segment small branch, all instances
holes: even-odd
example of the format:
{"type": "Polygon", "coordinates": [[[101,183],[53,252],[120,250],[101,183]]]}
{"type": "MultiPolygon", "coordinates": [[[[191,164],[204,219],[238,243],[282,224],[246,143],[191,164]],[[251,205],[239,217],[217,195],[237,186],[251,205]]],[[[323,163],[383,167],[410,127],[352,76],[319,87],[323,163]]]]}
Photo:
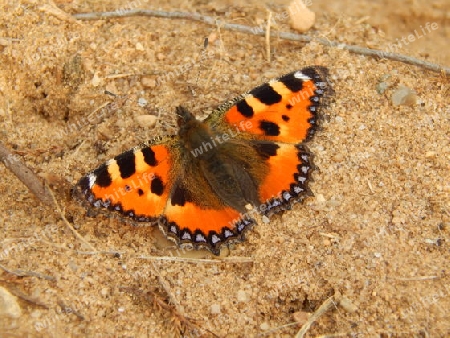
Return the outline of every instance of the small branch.
{"type": "Polygon", "coordinates": [[[11,288],[11,286],[8,290],[14,295],[29,303],[42,307],[46,309],[47,309],[51,308],[46,304],[38,299],[27,295],[21,291],[15,288],[11,288]]]}
{"type": "MultiPolygon", "coordinates": [[[[229,30],[260,36],[265,36],[265,31],[261,29],[238,24],[229,24],[208,16],[202,15],[196,13],[176,12],[169,12],[153,10],[138,10],[132,10],[109,12],[80,13],[72,16],[79,20],[96,20],[110,18],[119,18],[135,16],[143,16],[158,17],[176,19],[183,19],[201,22],[210,25],[216,25],[219,23],[222,28],[229,30]]],[[[383,58],[417,66],[425,69],[450,75],[450,68],[405,55],[388,52],[340,43],[335,41],[331,41],[325,38],[314,37],[306,35],[286,32],[271,32],[269,36],[294,41],[309,42],[314,41],[325,46],[339,48],[354,53],[379,58],[383,58]]]]}
{"type": "Polygon", "coordinates": [[[4,270],[6,272],[13,275],[21,277],[29,276],[32,277],[36,277],[42,279],[53,281],[57,279],[56,278],[52,276],[47,275],[32,271],[18,270],[13,270],[15,271],[10,270],[6,267],[4,265],[0,264],[0,268],[4,270]]]}
{"type": "Polygon", "coordinates": [[[52,193],[50,189],[49,191],[53,200],[53,202],[56,207],[58,213],[61,218],[66,225],[79,240],[88,248],[92,251],[97,252],[97,250],[87,241],[77,232],[66,218],[57,201],[53,193],[52,193]]]}
{"type": "Polygon", "coordinates": [[[253,259],[249,258],[241,257],[229,257],[231,258],[226,257],[217,259],[209,259],[191,258],[172,256],[146,256],[142,255],[137,257],[139,259],[151,260],[156,261],[171,261],[187,263],[211,263],[215,264],[222,263],[253,263],[253,259]]]}
{"type": "Polygon", "coordinates": [[[266,48],[266,52],[267,62],[270,63],[271,61],[271,49],[270,44],[271,30],[271,26],[272,12],[270,11],[268,11],[268,16],[267,21],[265,38],[266,48]]]}
{"type": "Polygon", "coordinates": [[[12,154],[0,141],[0,159],[9,170],[42,202],[48,205],[52,205],[53,201],[48,189],[45,185],[34,172],[23,163],[21,161],[19,156],[12,154]]]}
{"type": "Polygon", "coordinates": [[[330,297],[309,317],[308,321],[304,324],[295,337],[300,338],[304,337],[306,333],[309,329],[312,324],[320,318],[323,314],[329,310],[334,303],[333,298],[334,297],[330,297]]]}
{"type": "MultiPolygon", "coordinates": [[[[198,333],[194,335],[197,336],[202,336],[197,334],[206,332],[211,334],[211,336],[217,337],[215,334],[208,330],[202,328],[191,320],[192,319],[186,317],[180,312],[177,309],[174,305],[170,305],[166,295],[164,295],[165,291],[161,292],[150,290],[146,292],[134,287],[119,287],[119,290],[125,292],[129,292],[137,296],[141,297],[149,302],[154,304],[157,308],[163,309],[171,314],[171,318],[170,319],[172,327],[180,330],[182,325],[192,333],[198,333]]],[[[186,334],[187,337],[192,335],[186,334]]]]}

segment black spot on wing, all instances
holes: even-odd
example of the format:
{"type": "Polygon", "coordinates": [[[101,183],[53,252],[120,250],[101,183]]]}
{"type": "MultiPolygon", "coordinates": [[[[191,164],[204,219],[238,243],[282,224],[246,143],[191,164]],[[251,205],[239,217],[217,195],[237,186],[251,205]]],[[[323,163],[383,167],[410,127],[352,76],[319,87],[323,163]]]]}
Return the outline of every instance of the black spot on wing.
{"type": "Polygon", "coordinates": [[[107,187],[111,185],[112,181],[111,177],[107,169],[109,167],[105,164],[102,164],[102,165],[95,170],[94,170],[93,174],[94,174],[96,178],[95,183],[101,187],[107,187]]]}
{"type": "Polygon", "coordinates": [[[293,92],[297,92],[303,89],[303,82],[301,79],[297,78],[294,76],[295,72],[282,76],[284,77],[279,78],[280,83],[281,82],[289,89],[293,92]]]}
{"type": "Polygon", "coordinates": [[[249,92],[262,103],[268,105],[270,105],[281,102],[282,98],[282,96],[268,84],[263,84],[263,85],[249,92]]]}
{"type": "Polygon", "coordinates": [[[156,166],[158,163],[155,157],[155,154],[153,150],[149,147],[146,147],[141,149],[142,152],[144,157],[144,160],[148,165],[152,166],[156,166]]]}
{"type": "Polygon", "coordinates": [[[190,201],[191,199],[189,192],[181,185],[177,184],[171,195],[171,204],[174,205],[184,206],[186,202],[190,201]]]}
{"type": "Polygon", "coordinates": [[[163,194],[164,190],[164,186],[163,182],[159,176],[155,175],[151,182],[150,187],[152,193],[157,195],[160,196],[163,194]]]}
{"type": "Polygon", "coordinates": [[[139,196],[141,196],[145,193],[144,192],[143,190],[139,188],[137,191],[139,196]]]}
{"type": "Polygon", "coordinates": [[[120,173],[122,178],[127,178],[131,176],[135,173],[135,157],[134,152],[133,150],[129,150],[119,155],[114,158],[116,161],[119,167],[120,173]]]}
{"type": "Polygon", "coordinates": [[[277,136],[280,134],[280,130],[279,126],[275,123],[269,121],[263,120],[260,123],[260,127],[263,131],[266,136],[277,136]]]}
{"type": "Polygon", "coordinates": [[[236,104],[237,109],[243,116],[247,118],[251,118],[253,116],[254,112],[252,107],[243,99],[244,100],[242,100],[236,104]]]}
{"type": "Polygon", "coordinates": [[[277,151],[279,147],[276,143],[270,142],[259,142],[253,144],[254,149],[258,152],[262,159],[266,160],[273,156],[277,156],[277,151]]]}
{"type": "Polygon", "coordinates": [[[85,176],[81,178],[77,184],[77,187],[78,185],[83,193],[84,193],[89,190],[90,190],[90,181],[88,176],[85,176]]]}
{"type": "Polygon", "coordinates": [[[290,117],[286,115],[282,115],[282,119],[286,122],[288,122],[290,119],[290,117]]]}

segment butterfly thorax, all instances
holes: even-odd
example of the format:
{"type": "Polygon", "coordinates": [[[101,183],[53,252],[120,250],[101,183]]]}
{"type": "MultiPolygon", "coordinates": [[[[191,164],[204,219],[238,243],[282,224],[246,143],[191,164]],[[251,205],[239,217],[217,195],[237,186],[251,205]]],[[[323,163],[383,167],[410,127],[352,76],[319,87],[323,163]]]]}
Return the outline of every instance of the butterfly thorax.
{"type": "Polygon", "coordinates": [[[179,128],[180,146],[184,148],[185,161],[185,171],[198,173],[197,177],[206,179],[208,187],[203,186],[201,181],[194,182],[194,195],[203,193],[209,189],[219,196],[222,201],[226,204],[240,211],[245,211],[245,205],[259,203],[257,189],[258,182],[250,172],[258,170],[255,166],[261,165],[261,160],[253,161],[254,150],[245,146],[234,140],[225,141],[220,137],[221,133],[213,129],[207,124],[196,119],[189,111],[182,107],[178,107],[177,111],[179,128]]]}
{"type": "Polygon", "coordinates": [[[178,135],[184,150],[196,156],[200,156],[205,154],[212,149],[211,141],[214,139],[214,132],[204,123],[196,119],[188,110],[183,107],[177,107],[176,112],[178,116],[178,121],[179,130],[178,135]]]}

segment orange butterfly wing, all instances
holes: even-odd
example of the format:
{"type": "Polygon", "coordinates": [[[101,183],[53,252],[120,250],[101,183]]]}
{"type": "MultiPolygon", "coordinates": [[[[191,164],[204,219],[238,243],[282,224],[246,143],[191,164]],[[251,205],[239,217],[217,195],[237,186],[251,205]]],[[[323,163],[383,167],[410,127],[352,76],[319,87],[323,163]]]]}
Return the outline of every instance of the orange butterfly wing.
{"type": "Polygon", "coordinates": [[[309,140],[315,133],[319,116],[319,110],[324,103],[324,97],[329,96],[332,90],[327,83],[327,68],[315,66],[302,69],[285,75],[260,86],[218,109],[219,112],[226,111],[222,114],[213,115],[205,121],[214,125],[224,124],[222,128],[225,133],[228,128],[238,128],[241,132],[238,137],[246,138],[252,141],[266,162],[269,169],[268,174],[260,186],[259,193],[262,211],[267,214],[290,208],[291,201],[300,201],[305,197],[311,194],[307,186],[313,167],[311,155],[303,143],[309,140]]]}
{"type": "Polygon", "coordinates": [[[173,154],[170,147],[165,143],[173,141],[169,138],[162,138],[143,146],[134,148],[121,154],[106,162],[85,176],[79,181],[74,190],[75,196],[88,201],[93,207],[101,207],[120,212],[139,221],[157,221],[164,210],[170,193],[171,181],[171,171],[174,161],[173,154]]]}

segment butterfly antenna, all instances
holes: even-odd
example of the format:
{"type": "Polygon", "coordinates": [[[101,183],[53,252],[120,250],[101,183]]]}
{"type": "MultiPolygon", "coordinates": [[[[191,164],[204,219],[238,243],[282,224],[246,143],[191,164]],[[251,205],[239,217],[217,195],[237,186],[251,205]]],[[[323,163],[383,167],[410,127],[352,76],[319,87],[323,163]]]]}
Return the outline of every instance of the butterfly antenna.
{"type": "MultiPolygon", "coordinates": [[[[207,48],[209,44],[209,40],[207,36],[206,38],[205,36],[203,45],[203,49],[202,53],[205,53],[207,48]]],[[[198,80],[199,80],[201,64],[200,65],[195,82],[194,87],[198,87],[198,80]]],[[[192,88],[191,87],[191,92],[193,96],[196,96],[195,90],[192,88]]]]}

